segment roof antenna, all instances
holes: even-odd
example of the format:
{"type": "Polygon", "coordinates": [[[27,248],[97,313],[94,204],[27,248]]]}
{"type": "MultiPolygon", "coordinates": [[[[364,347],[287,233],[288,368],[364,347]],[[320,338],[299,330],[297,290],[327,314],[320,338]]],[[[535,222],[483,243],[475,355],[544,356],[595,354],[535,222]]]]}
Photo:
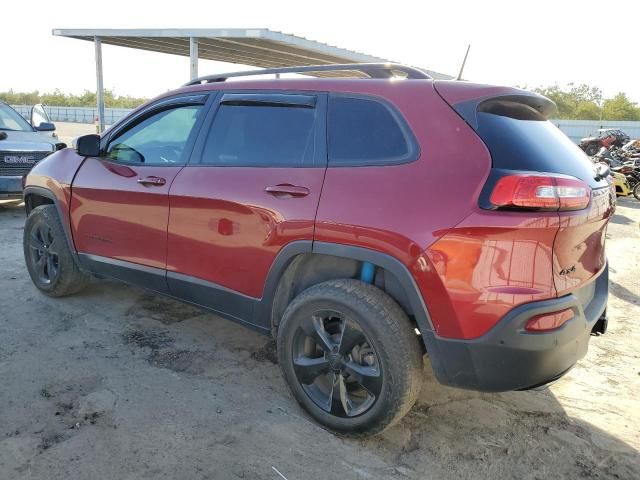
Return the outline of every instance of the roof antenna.
{"type": "Polygon", "coordinates": [[[462,76],[463,72],[466,62],[469,52],[470,48],[470,44],[469,44],[466,51],[459,73],[456,79],[456,81],[458,81],[462,80],[462,76]]]}

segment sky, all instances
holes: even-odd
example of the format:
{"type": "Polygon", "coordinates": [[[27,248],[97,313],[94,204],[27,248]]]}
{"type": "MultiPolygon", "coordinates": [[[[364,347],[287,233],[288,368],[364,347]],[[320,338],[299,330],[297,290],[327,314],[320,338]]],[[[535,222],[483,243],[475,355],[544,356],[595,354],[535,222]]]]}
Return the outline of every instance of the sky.
{"type": "MultiPolygon", "coordinates": [[[[625,91],[633,101],[640,103],[640,63],[637,50],[640,40],[636,29],[619,19],[640,19],[640,0],[601,1],[579,0],[498,1],[494,0],[396,1],[324,0],[314,2],[301,0],[236,0],[225,2],[190,0],[181,2],[118,0],[104,2],[69,0],[11,0],[3,5],[0,20],[0,90],[51,92],[57,88],[65,92],[78,93],[96,88],[93,43],[52,36],[53,28],[268,28],[403,63],[455,75],[459,69],[467,44],[472,46],[463,77],[474,82],[535,87],[555,84],[584,83],[600,87],[606,98],[625,91]],[[618,13],[606,16],[605,11],[618,13]]],[[[119,94],[149,97],[177,87],[189,79],[189,58],[103,45],[104,85],[119,94]]],[[[237,70],[238,66],[200,60],[199,75],[237,70]]]]}

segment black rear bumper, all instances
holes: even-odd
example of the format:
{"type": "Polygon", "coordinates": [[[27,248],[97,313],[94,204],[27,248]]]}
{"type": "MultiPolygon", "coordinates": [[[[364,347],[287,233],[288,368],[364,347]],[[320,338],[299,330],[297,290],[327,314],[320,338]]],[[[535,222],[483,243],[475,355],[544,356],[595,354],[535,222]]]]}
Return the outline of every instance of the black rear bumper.
{"type": "Polygon", "coordinates": [[[456,387],[491,392],[531,389],[558,379],[586,354],[591,334],[597,324],[599,329],[603,322],[597,323],[605,314],[608,296],[608,264],[595,279],[575,292],[559,298],[529,303],[517,307],[502,319],[490,332],[479,338],[471,340],[457,340],[438,337],[432,332],[426,332],[424,339],[436,378],[443,384],[456,387]],[[575,316],[558,330],[545,333],[530,333],[523,330],[527,320],[536,315],[567,309],[572,308],[575,316]]]}

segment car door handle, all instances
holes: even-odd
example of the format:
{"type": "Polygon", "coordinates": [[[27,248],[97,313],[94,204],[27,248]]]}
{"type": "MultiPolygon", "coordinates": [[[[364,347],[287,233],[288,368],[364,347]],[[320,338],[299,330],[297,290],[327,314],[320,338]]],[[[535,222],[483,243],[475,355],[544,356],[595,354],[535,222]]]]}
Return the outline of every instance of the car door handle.
{"type": "Polygon", "coordinates": [[[162,186],[166,184],[166,180],[164,178],[152,176],[147,176],[149,177],[140,178],[136,181],[139,183],[145,186],[162,186]]]}
{"type": "Polygon", "coordinates": [[[288,184],[280,184],[275,186],[267,186],[265,189],[266,192],[277,197],[284,197],[288,196],[297,197],[303,197],[309,195],[310,191],[308,188],[301,186],[296,186],[288,184]]]}

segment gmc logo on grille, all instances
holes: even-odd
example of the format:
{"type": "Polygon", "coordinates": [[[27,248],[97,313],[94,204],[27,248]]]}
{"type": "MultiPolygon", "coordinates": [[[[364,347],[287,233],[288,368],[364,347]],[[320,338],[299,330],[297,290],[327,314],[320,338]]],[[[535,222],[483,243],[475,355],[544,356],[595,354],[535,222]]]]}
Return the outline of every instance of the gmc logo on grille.
{"type": "Polygon", "coordinates": [[[4,163],[7,164],[32,164],[36,161],[34,156],[5,156],[4,159],[4,163]]]}

